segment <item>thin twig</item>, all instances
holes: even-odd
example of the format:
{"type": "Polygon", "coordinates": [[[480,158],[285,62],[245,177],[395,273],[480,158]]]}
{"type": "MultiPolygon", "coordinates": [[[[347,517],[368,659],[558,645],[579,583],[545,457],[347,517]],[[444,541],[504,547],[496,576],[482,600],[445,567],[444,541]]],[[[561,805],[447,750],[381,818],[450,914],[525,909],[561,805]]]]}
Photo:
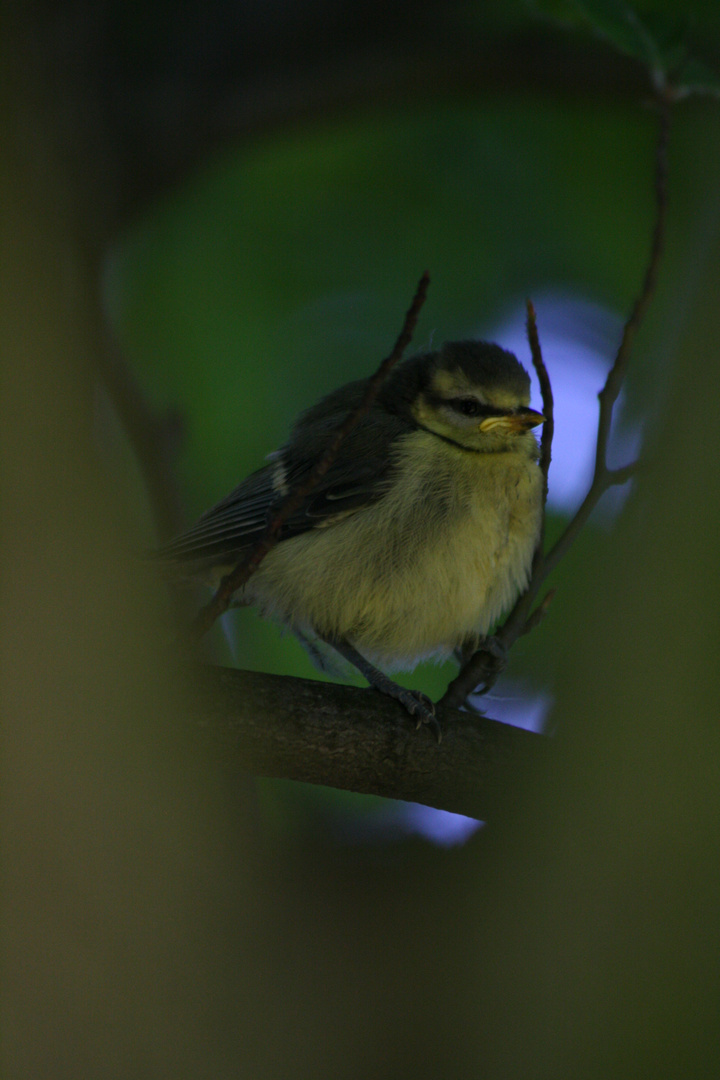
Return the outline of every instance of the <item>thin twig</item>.
{"type": "Polygon", "coordinates": [[[607,462],[607,452],[614,408],[626,374],[632,344],[655,291],[659,266],[663,251],[667,212],[667,154],[672,96],[669,90],[658,96],[659,128],[655,162],[655,183],[656,213],[649,260],[640,293],[625,324],[621,340],[614,362],[599,396],[600,404],[594,473],[590,488],[581,506],[551,550],[545,555],[542,580],[548,576],[566,554],[601,497],[610,487],[625,483],[637,468],[637,461],[618,469],[609,469],[607,462]]]}
{"type": "MultiPolygon", "coordinates": [[[[627,482],[637,469],[637,461],[613,470],[607,465],[607,453],[614,409],[626,374],[632,345],[655,291],[659,267],[664,245],[667,210],[667,158],[672,90],[667,88],[658,95],[659,129],[655,159],[655,188],[656,212],[648,261],[641,289],[625,324],[615,359],[599,396],[599,411],[594,472],[590,487],[581,505],[557,541],[546,555],[538,548],[534,556],[530,581],[526,590],[519,598],[503,624],[495,633],[492,645],[480,648],[449,685],[441,702],[458,708],[479,684],[485,692],[490,689],[505,666],[505,655],[517,639],[540,622],[552,597],[551,592],[533,614],[530,610],[544,582],[565,555],[583,528],[601,497],[610,487],[627,482]]],[[[537,333],[532,305],[528,304],[528,336],[541,388],[547,375],[537,343],[540,366],[536,361],[534,342],[537,333]]],[[[547,416],[547,405],[543,389],[544,410],[547,416]]],[[[541,464],[545,460],[541,446],[541,464]]],[[[546,421],[543,442],[548,428],[546,421]]]]}
{"type": "Polygon", "coordinates": [[[539,464],[544,477],[544,484],[543,505],[546,501],[548,489],[548,476],[552,455],[552,444],[554,433],[554,402],[551,383],[542,353],[537,326],[536,312],[532,302],[529,298],[526,302],[527,315],[526,329],[532,360],[539,382],[543,404],[543,414],[545,418],[542,431],[539,464]]]}
{"type": "Polygon", "coordinates": [[[358,407],[352,411],[338,428],[305,480],[289,493],[257,542],[229,574],[224,577],[210,602],[200,610],[191,627],[191,638],[201,638],[228,608],[235,592],[243,587],[278,541],[282,527],[302,505],[332,464],[343,441],[370,409],[383,383],[410,343],[429,285],[429,275],[426,271],[421,278],[411,305],[406,314],[403,326],[392,351],[382,362],[373,376],[369,379],[364,397],[358,407]]]}
{"type": "Polygon", "coordinates": [[[669,137],[671,93],[667,91],[658,96],[659,128],[655,164],[655,181],[656,215],[653,231],[650,256],[641,291],[625,324],[620,344],[612,367],[607,377],[605,385],[599,395],[600,409],[595,465],[595,478],[607,472],[607,450],[612,420],[612,413],[625,377],[632,344],[655,291],[658,269],[663,252],[667,211],[667,152],[669,137]]]}
{"type": "Polygon", "coordinates": [[[551,588],[543,599],[533,611],[529,618],[525,622],[521,632],[522,635],[527,634],[542,622],[546,616],[556,593],[556,588],[551,588]]]}

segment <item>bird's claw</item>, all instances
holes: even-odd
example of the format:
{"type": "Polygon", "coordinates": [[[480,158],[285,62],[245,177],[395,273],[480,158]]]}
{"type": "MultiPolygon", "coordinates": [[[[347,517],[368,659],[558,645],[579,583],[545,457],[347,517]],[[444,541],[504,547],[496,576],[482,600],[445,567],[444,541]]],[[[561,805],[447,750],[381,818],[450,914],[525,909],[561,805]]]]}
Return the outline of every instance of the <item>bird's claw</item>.
{"type": "Polygon", "coordinates": [[[477,651],[481,651],[491,656],[498,662],[499,666],[503,667],[507,664],[508,656],[508,649],[497,636],[491,635],[483,638],[478,644],[477,651]]]}
{"type": "Polygon", "coordinates": [[[420,691],[413,691],[407,690],[407,697],[402,703],[410,714],[416,718],[416,731],[425,723],[436,737],[438,744],[442,739],[441,729],[435,714],[435,705],[429,697],[420,691]]]}
{"type": "Polygon", "coordinates": [[[508,660],[508,649],[496,636],[487,636],[479,641],[474,656],[482,658],[482,680],[475,689],[474,693],[478,696],[488,692],[494,685],[506,667],[508,660]]]}

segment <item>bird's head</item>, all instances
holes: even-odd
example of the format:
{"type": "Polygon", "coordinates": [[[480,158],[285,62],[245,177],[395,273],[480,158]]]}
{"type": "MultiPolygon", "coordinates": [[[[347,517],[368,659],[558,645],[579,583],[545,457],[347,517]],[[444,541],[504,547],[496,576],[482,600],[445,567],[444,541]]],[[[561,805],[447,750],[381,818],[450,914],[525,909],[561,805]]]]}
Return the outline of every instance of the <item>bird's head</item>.
{"type": "Polygon", "coordinates": [[[513,354],[494,344],[476,341],[446,343],[439,351],[411,358],[397,367],[390,377],[382,395],[386,405],[408,414],[417,425],[468,450],[493,453],[524,448],[532,455],[537,454],[537,444],[530,430],[545,421],[542,414],[530,408],[530,380],[526,371],[513,354]]]}

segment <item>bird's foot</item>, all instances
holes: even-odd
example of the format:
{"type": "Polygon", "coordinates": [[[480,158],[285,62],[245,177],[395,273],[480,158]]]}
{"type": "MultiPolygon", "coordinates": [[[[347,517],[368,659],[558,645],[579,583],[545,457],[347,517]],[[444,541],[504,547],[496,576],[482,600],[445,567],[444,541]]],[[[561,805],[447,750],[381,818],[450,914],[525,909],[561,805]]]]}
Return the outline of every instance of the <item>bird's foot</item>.
{"type": "Polygon", "coordinates": [[[409,714],[416,718],[416,730],[424,724],[428,726],[440,744],[442,736],[439,723],[435,715],[435,706],[429,697],[421,692],[406,689],[400,686],[363,657],[354,647],[344,640],[334,640],[327,642],[357,668],[374,688],[400,702],[409,714]]]}
{"type": "Polygon", "coordinates": [[[481,695],[489,691],[495,684],[498,678],[506,668],[508,661],[508,649],[496,636],[487,636],[479,641],[473,658],[474,663],[480,658],[481,680],[473,693],[481,695]]]}
{"type": "Polygon", "coordinates": [[[484,652],[495,659],[501,667],[505,667],[508,659],[508,649],[497,637],[493,635],[483,637],[478,644],[476,651],[484,652]]]}
{"type": "Polygon", "coordinates": [[[381,680],[371,680],[373,685],[376,689],[400,702],[409,714],[416,719],[416,731],[424,724],[427,725],[439,744],[443,740],[440,725],[436,717],[434,704],[430,698],[422,692],[403,688],[384,675],[381,680]]]}
{"type": "Polygon", "coordinates": [[[420,691],[410,690],[405,690],[404,695],[400,700],[411,716],[416,717],[416,730],[419,730],[422,724],[426,724],[435,736],[438,743],[442,740],[441,728],[435,714],[435,705],[429,697],[420,691]]]}

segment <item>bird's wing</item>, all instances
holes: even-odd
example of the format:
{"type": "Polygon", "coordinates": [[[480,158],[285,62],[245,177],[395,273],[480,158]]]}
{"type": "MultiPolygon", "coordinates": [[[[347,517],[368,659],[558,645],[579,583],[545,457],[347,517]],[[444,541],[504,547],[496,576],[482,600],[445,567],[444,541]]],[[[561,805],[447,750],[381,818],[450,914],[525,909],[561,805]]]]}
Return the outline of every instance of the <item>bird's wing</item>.
{"type": "Polygon", "coordinates": [[[190,529],[161,547],[158,553],[161,558],[181,562],[194,562],[211,564],[223,561],[223,556],[240,550],[260,535],[268,520],[268,510],[278,496],[273,486],[273,466],[266,466],[251,475],[224,499],[205,513],[190,529]]]}
{"type": "MultiPolygon", "coordinates": [[[[314,414],[312,409],[298,424],[288,445],[271,456],[270,463],[251,475],[221,501],[203,515],[191,529],[162,548],[159,555],[172,560],[210,565],[227,561],[257,540],[286,496],[305,481],[344,415],[314,414]],[[298,442],[303,448],[302,454],[298,452],[298,442]]],[[[301,507],[290,517],[281,530],[280,539],[284,540],[313,528],[323,527],[376,501],[387,488],[393,464],[390,448],[393,440],[406,430],[406,422],[384,417],[382,425],[371,411],[344,440],[326,474],[322,476],[301,507]]]]}

